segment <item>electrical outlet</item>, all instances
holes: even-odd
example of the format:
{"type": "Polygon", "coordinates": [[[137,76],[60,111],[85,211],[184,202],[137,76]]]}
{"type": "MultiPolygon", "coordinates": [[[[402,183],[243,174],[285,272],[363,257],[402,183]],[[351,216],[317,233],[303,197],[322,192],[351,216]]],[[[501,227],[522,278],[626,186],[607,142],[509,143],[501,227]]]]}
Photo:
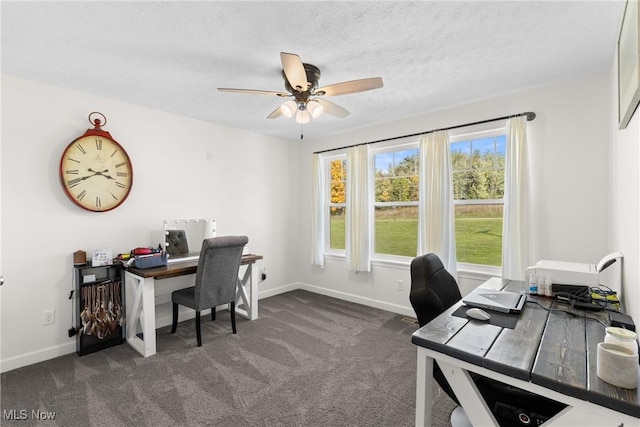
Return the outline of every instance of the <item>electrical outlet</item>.
{"type": "Polygon", "coordinates": [[[403,280],[397,280],[397,290],[402,291],[403,289],[403,280]]]}
{"type": "Polygon", "coordinates": [[[206,157],[208,161],[211,161],[213,158],[213,154],[211,150],[207,150],[206,153],[206,157]]]}
{"type": "Polygon", "coordinates": [[[47,311],[43,311],[43,325],[55,324],[55,310],[45,310],[47,311]]]}

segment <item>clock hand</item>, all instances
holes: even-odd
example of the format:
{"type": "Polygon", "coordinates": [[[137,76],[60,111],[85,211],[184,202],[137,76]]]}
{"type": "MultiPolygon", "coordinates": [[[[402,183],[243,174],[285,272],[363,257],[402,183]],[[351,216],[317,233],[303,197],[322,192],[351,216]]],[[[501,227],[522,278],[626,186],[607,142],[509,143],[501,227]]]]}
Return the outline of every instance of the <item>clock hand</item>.
{"type": "Polygon", "coordinates": [[[94,175],[91,176],[99,175],[105,177],[105,178],[114,180],[116,178],[114,178],[109,175],[105,175],[106,172],[108,172],[108,169],[106,169],[102,171],[93,171],[90,167],[87,171],[94,172],[94,175]]]}
{"type": "MultiPolygon", "coordinates": [[[[101,174],[98,172],[96,172],[91,175],[85,176],[78,179],[82,180],[85,180],[92,177],[101,174]]],[[[89,168],[88,171],[93,172],[94,172],[93,170],[89,168]]]]}

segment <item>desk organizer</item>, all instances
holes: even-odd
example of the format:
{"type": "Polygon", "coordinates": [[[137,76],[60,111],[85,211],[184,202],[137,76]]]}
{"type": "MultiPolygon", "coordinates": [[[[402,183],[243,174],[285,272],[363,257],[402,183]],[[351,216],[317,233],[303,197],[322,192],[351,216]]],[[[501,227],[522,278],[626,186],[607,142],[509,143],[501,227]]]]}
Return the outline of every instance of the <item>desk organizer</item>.
{"type": "Polygon", "coordinates": [[[163,266],[167,265],[167,255],[165,251],[157,253],[147,255],[143,255],[135,256],[135,261],[134,263],[135,267],[143,269],[156,267],[163,266]]]}

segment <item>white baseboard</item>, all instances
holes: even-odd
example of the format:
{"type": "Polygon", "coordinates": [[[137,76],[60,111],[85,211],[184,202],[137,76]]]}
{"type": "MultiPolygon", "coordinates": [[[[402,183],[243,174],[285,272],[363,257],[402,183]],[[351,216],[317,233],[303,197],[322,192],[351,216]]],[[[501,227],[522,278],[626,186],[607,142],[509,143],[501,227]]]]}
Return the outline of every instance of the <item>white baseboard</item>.
{"type": "MultiPolygon", "coordinates": [[[[300,289],[364,305],[407,316],[416,317],[412,309],[403,306],[356,295],[298,282],[258,292],[258,299],[262,299],[295,290],[300,289]]],[[[75,339],[71,342],[24,354],[0,361],[0,372],[7,372],[22,367],[52,359],[61,356],[72,353],[76,351],[76,344],[75,339]]],[[[156,327],[158,328],[170,325],[172,321],[171,315],[166,315],[162,314],[156,317],[156,327]]],[[[179,316],[180,321],[190,319],[195,317],[195,312],[191,310],[187,310],[184,312],[180,311],[179,316]]],[[[202,314],[209,314],[208,309],[202,314]]]]}
{"type": "Polygon", "coordinates": [[[301,283],[292,283],[287,285],[286,285],[275,288],[269,289],[270,290],[259,291],[258,295],[258,299],[262,299],[277,295],[295,290],[301,289],[301,283]]]}
{"type": "Polygon", "coordinates": [[[63,344],[27,353],[0,361],[0,372],[3,373],[26,366],[52,359],[72,353],[76,351],[76,339],[72,340],[74,341],[63,344]]]}
{"type": "Polygon", "coordinates": [[[410,308],[399,305],[386,302],[343,292],[307,284],[302,283],[298,283],[297,289],[307,290],[308,291],[356,303],[407,316],[415,317],[415,312],[410,308]]]}

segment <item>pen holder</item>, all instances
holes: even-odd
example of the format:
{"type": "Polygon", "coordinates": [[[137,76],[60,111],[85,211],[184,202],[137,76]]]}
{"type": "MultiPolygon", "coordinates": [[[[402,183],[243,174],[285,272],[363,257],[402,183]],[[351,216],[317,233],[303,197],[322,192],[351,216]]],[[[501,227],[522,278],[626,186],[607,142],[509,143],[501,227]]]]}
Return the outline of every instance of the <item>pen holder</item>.
{"type": "Polygon", "coordinates": [[[628,389],[633,389],[637,388],[638,382],[638,354],[625,347],[610,343],[600,342],[597,347],[597,374],[599,378],[615,386],[628,389]]]}

